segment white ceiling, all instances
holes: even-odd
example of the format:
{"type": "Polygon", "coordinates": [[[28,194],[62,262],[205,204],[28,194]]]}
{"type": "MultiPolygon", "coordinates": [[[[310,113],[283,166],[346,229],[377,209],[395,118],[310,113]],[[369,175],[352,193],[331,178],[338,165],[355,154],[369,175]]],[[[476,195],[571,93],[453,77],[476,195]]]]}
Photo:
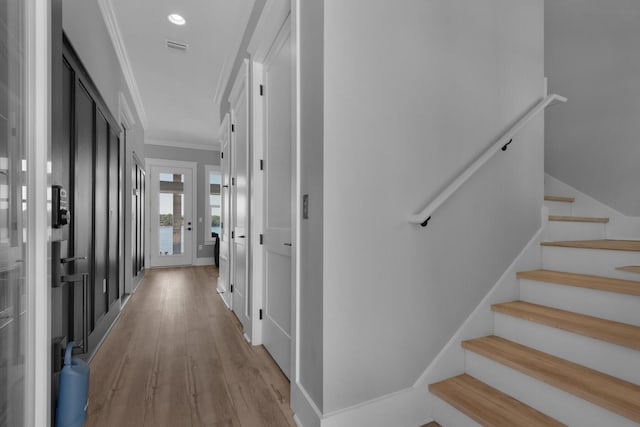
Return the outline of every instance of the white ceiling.
{"type": "Polygon", "coordinates": [[[219,131],[219,113],[214,98],[224,68],[230,68],[250,14],[253,0],[111,0],[112,8],[135,82],[138,88],[141,103],[146,114],[145,139],[148,143],[157,140],[166,142],[204,145],[216,145],[219,131]],[[168,49],[165,44],[167,39],[188,44],[188,50],[184,52],[168,49]],[[180,13],[188,22],[183,26],[176,26],[168,21],[167,16],[172,13],[180,13]]]}

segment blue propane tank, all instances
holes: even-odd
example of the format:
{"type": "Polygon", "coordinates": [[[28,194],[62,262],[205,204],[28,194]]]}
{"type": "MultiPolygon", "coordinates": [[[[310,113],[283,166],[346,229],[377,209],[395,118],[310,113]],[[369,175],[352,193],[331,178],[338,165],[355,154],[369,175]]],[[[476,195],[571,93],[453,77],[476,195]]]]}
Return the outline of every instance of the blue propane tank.
{"type": "Polygon", "coordinates": [[[89,367],[87,363],[78,358],[72,358],[72,350],[75,344],[71,341],[66,348],[63,368],[60,375],[59,386],[59,394],[56,413],[56,427],[81,427],[85,422],[88,403],[89,379],[89,367]]]}

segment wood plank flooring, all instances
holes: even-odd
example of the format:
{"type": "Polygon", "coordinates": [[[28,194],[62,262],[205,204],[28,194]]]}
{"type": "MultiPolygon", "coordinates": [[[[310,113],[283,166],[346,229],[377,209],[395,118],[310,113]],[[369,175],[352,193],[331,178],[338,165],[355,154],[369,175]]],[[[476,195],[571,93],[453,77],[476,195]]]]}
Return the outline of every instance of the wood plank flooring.
{"type": "Polygon", "coordinates": [[[636,350],[640,350],[640,327],[633,325],[609,320],[536,304],[520,301],[515,301],[491,305],[492,311],[553,327],[623,346],[636,350]]]}
{"type": "Polygon", "coordinates": [[[618,267],[617,270],[619,270],[634,273],[640,273],[640,266],[621,266],[623,267],[618,267]]]}
{"type": "Polygon", "coordinates": [[[483,426],[500,427],[524,426],[529,427],[563,427],[567,426],[527,405],[488,385],[467,374],[464,374],[430,385],[428,390],[483,426]]]}
{"type": "Polygon", "coordinates": [[[632,251],[636,252],[640,251],[640,240],[583,240],[581,241],[563,241],[541,242],[541,246],[550,246],[571,248],[590,249],[612,250],[627,251],[632,251]]]}
{"type": "Polygon", "coordinates": [[[289,382],[262,346],[252,347],[243,338],[240,324],[216,293],[217,268],[212,267],[179,268],[147,270],[145,279],[124,309],[119,320],[91,362],[91,377],[87,427],[118,426],[192,426],[196,427],[233,426],[250,427],[259,426],[296,427],[290,407],[289,382]]]}
{"type": "Polygon", "coordinates": [[[569,203],[573,203],[575,200],[575,198],[571,197],[551,196],[544,196],[544,200],[549,201],[564,202],[569,203]]]}
{"type": "Polygon", "coordinates": [[[640,296],[640,282],[613,278],[549,270],[540,269],[531,271],[517,272],[517,278],[545,282],[590,289],[640,296]]]}
{"type": "Polygon", "coordinates": [[[640,424],[640,386],[551,355],[507,340],[496,336],[489,336],[461,342],[462,347],[466,349],[495,361],[590,402],[628,418],[640,424]]]}

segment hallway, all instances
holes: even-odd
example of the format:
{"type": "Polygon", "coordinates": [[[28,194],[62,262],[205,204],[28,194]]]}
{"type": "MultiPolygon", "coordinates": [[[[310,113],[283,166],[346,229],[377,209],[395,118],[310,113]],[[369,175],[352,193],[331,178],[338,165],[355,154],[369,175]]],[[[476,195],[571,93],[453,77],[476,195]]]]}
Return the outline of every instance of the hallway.
{"type": "Polygon", "coordinates": [[[217,269],[210,267],[179,268],[147,270],[145,278],[122,312],[120,318],[91,362],[91,380],[87,426],[295,426],[289,402],[289,383],[262,346],[251,347],[243,338],[240,324],[215,292],[217,269]]]}

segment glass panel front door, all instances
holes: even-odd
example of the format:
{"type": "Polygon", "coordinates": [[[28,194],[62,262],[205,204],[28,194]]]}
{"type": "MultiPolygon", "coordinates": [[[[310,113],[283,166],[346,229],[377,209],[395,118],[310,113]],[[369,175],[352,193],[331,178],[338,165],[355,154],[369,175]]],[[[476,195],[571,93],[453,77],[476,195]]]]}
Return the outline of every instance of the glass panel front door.
{"type": "Polygon", "coordinates": [[[151,241],[151,251],[150,256],[151,266],[191,265],[193,253],[192,241],[195,228],[192,217],[193,170],[189,168],[158,165],[150,164],[152,193],[150,195],[151,241]]]}

